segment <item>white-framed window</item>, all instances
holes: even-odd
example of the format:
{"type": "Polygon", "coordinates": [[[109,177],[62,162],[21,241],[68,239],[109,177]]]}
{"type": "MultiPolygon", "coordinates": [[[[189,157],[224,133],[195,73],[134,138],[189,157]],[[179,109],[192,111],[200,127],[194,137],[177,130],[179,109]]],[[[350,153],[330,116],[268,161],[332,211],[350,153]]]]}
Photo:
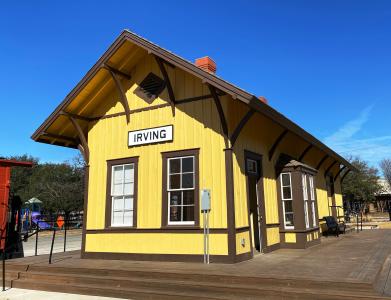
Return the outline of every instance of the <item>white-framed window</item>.
{"type": "Polygon", "coordinates": [[[167,186],[168,208],[168,225],[195,225],[195,158],[194,156],[182,156],[184,157],[167,158],[167,186]]]}
{"type": "Polygon", "coordinates": [[[306,228],[308,228],[310,227],[309,220],[309,205],[307,182],[307,174],[303,173],[302,174],[302,182],[303,194],[304,206],[304,210],[305,222],[306,228]]]}
{"type": "Polygon", "coordinates": [[[111,226],[115,227],[128,226],[126,227],[133,226],[134,200],[134,175],[135,163],[128,163],[130,164],[113,165],[111,172],[111,226]]]}
{"type": "Polygon", "coordinates": [[[257,161],[252,159],[247,159],[247,172],[251,174],[258,174],[258,168],[257,161]]]}
{"type": "Polygon", "coordinates": [[[313,227],[316,227],[317,223],[316,217],[315,202],[315,192],[314,181],[314,177],[311,175],[308,176],[309,180],[310,196],[311,207],[312,215],[312,222],[313,227]]]}
{"type": "Polygon", "coordinates": [[[281,195],[283,212],[284,220],[284,226],[286,229],[290,229],[294,228],[294,222],[293,203],[292,190],[291,177],[291,173],[281,173],[280,177],[281,189],[281,195]]]}

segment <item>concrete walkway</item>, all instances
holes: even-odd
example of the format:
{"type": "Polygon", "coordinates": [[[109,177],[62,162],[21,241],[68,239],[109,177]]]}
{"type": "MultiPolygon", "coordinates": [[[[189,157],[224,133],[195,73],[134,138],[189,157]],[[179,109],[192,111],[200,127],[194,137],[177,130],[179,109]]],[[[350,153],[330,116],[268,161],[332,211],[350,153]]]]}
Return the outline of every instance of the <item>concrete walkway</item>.
{"type": "MultiPolygon", "coordinates": [[[[66,249],[67,251],[80,250],[81,246],[82,233],[81,229],[77,229],[73,230],[67,230],[66,249]]],[[[38,255],[49,254],[50,250],[53,232],[51,231],[44,231],[39,233],[38,240],[38,255]]],[[[35,250],[36,236],[34,236],[29,238],[27,242],[23,242],[24,256],[35,256],[35,250]]],[[[55,253],[63,252],[64,248],[64,231],[57,231],[54,244],[53,251],[55,253]]]]}
{"type": "Polygon", "coordinates": [[[117,300],[118,298],[101,297],[95,296],[90,296],[74,294],[70,294],[50,292],[21,289],[13,288],[7,290],[4,292],[0,292],[0,300],[40,300],[44,299],[57,300],[111,300],[117,300]]]}

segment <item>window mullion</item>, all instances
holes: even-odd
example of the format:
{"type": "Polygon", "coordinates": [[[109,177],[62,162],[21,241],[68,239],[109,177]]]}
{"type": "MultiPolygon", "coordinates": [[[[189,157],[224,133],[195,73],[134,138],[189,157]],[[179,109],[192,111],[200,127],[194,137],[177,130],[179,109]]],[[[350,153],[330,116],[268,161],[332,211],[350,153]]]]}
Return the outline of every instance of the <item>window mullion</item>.
{"type": "Polygon", "coordinates": [[[122,195],[126,194],[125,193],[125,165],[123,165],[122,168],[123,169],[122,172],[122,195]]]}
{"type": "Polygon", "coordinates": [[[180,161],[179,178],[180,176],[180,189],[182,189],[182,172],[183,174],[182,170],[183,172],[182,167],[182,159],[183,161],[182,157],[179,161],[180,161]]]}

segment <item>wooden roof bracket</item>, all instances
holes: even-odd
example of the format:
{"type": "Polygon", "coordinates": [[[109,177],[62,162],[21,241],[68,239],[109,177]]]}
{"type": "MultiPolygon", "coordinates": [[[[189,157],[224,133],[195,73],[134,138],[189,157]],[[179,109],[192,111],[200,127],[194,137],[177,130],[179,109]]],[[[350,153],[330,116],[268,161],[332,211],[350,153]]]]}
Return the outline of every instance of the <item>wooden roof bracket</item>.
{"type": "Polygon", "coordinates": [[[155,55],[156,56],[154,56],[161,72],[165,82],[166,83],[166,87],[169,95],[169,99],[172,111],[173,116],[175,116],[175,107],[176,101],[174,92],[166,69],[164,65],[164,60],[163,60],[159,57],[155,55]]]}
{"type": "Polygon", "coordinates": [[[341,168],[340,169],[337,173],[334,178],[334,182],[337,178],[346,167],[347,166],[344,166],[341,168]]]}
{"type": "Polygon", "coordinates": [[[310,151],[313,146],[312,144],[311,144],[307,146],[299,157],[298,160],[298,161],[302,162],[302,161],[307,153],[310,151]]]}
{"type": "Polygon", "coordinates": [[[329,156],[327,153],[319,162],[316,167],[316,168],[318,171],[321,166],[329,156]]]}
{"type": "Polygon", "coordinates": [[[86,160],[88,155],[89,155],[81,144],[78,144],[77,149],[78,147],[78,149],[82,155],[87,165],[88,165],[89,162],[86,160]]]}
{"type": "Polygon", "coordinates": [[[43,132],[39,135],[42,136],[46,136],[54,139],[61,140],[72,143],[76,145],[80,142],[79,141],[71,137],[64,136],[50,133],[44,132],[43,132]]]}
{"type": "Polygon", "coordinates": [[[226,148],[231,148],[229,144],[229,140],[228,127],[226,119],[224,113],[218,94],[215,87],[209,84],[208,83],[208,87],[211,93],[213,99],[217,108],[221,124],[223,132],[225,143],[226,148]]]}
{"type": "Polygon", "coordinates": [[[278,146],[282,141],[284,137],[285,137],[288,132],[288,131],[286,128],[277,138],[272,146],[269,151],[268,156],[270,162],[278,146]]]}
{"type": "Polygon", "coordinates": [[[246,114],[243,117],[238,124],[230,138],[231,142],[231,147],[234,147],[234,145],[242,130],[247,123],[251,118],[254,115],[255,111],[254,109],[250,108],[246,114]]]}
{"type": "Polygon", "coordinates": [[[103,67],[105,69],[109,72],[116,86],[120,97],[120,101],[123,106],[124,110],[125,110],[127,123],[131,122],[130,121],[130,111],[126,95],[120,80],[118,77],[118,71],[114,71],[113,68],[109,67],[108,65],[104,64],[103,67]]]}
{"type": "Polygon", "coordinates": [[[73,117],[73,118],[88,122],[93,121],[93,118],[82,116],[75,114],[63,111],[62,112],[61,110],[60,115],[69,116],[73,117]]]}
{"type": "Polygon", "coordinates": [[[204,95],[198,96],[187,98],[180,99],[176,101],[176,104],[180,104],[189,103],[194,101],[198,101],[208,99],[213,98],[212,95],[208,94],[210,95],[204,95]]]}
{"type": "Polygon", "coordinates": [[[87,165],[89,164],[89,149],[87,140],[86,136],[78,123],[74,117],[69,116],[69,119],[76,130],[80,141],[78,147],[82,154],[87,165]],[[82,151],[81,149],[82,147],[82,151]]]}
{"type": "Polygon", "coordinates": [[[327,169],[326,168],[324,175],[325,173],[325,177],[331,169],[337,162],[336,159],[332,164],[331,163],[327,169]]]}
{"type": "Polygon", "coordinates": [[[349,169],[342,175],[341,179],[341,183],[342,183],[347,174],[352,170],[350,169],[349,169]]]}
{"type": "Polygon", "coordinates": [[[102,68],[104,68],[111,71],[115,74],[120,76],[128,80],[132,79],[131,78],[131,75],[123,72],[119,70],[112,67],[106,63],[105,62],[102,66],[102,68]]]}

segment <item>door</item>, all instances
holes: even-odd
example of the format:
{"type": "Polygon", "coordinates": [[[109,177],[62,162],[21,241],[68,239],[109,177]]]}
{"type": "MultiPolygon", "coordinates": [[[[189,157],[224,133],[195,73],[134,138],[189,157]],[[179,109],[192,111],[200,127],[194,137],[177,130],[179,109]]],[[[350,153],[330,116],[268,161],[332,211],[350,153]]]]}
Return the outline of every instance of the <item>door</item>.
{"type": "Polygon", "coordinates": [[[264,243],[263,239],[265,238],[264,233],[264,211],[262,195],[263,195],[263,191],[261,171],[261,158],[254,155],[246,155],[246,164],[247,190],[248,199],[249,215],[249,219],[253,249],[253,253],[261,252],[264,247],[264,243]]]}

